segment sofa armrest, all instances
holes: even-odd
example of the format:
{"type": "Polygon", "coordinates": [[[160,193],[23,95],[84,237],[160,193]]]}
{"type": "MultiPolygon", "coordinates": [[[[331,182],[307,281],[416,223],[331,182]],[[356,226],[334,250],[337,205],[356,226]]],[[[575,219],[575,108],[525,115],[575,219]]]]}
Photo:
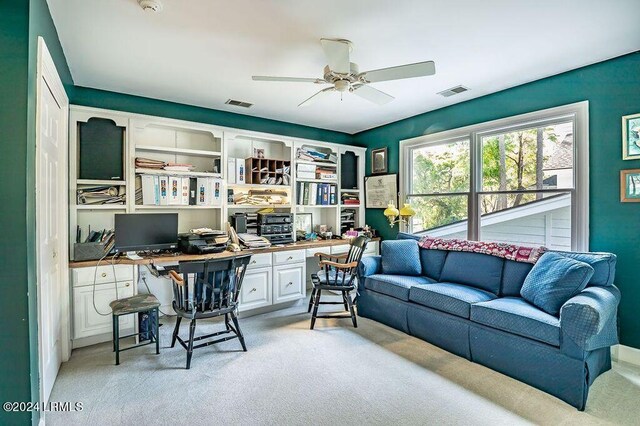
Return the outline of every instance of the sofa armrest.
{"type": "Polygon", "coordinates": [[[560,322],[563,338],[568,338],[583,350],[588,351],[610,346],[618,343],[617,326],[617,309],[620,299],[620,291],[614,285],[605,287],[592,286],[585,289],[569,300],[562,306],[560,314],[560,322]]]}
{"type": "Polygon", "coordinates": [[[379,273],[381,269],[381,255],[376,255],[372,256],[363,257],[360,262],[358,269],[358,275],[362,278],[379,273]]]}

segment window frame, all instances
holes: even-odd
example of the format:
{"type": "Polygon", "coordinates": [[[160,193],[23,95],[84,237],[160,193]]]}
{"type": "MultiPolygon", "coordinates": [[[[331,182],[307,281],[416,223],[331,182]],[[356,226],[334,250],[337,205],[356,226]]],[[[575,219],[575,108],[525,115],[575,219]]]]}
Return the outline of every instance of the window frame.
{"type": "MultiPolygon", "coordinates": [[[[588,251],[589,247],[589,101],[575,103],[532,112],[403,140],[399,142],[400,186],[400,202],[404,203],[412,196],[422,195],[410,193],[413,173],[412,149],[469,139],[470,146],[470,185],[468,193],[442,194],[437,195],[461,195],[468,194],[467,235],[468,240],[478,240],[480,236],[481,219],[480,198],[483,194],[512,193],[571,193],[571,250],[588,251]],[[562,120],[574,122],[573,145],[574,152],[573,177],[573,188],[538,189],[532,190],[482,191],[482,137],[490,135],[515,131],[557,123],[562,120]]],[[[408,223],[403,228],[408,231],[408,223]]],[[[436,194],[423,194],[431,197],[436,194]]]]}

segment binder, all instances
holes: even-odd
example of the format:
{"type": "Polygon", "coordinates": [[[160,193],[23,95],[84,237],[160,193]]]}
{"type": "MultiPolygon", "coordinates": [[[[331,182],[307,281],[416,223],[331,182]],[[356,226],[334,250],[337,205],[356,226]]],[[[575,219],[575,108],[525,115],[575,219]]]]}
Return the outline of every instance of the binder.
{"type": "Polygon", "coordinates": [[[188,205],[197,205],[197,179],[195,178],[189,178],[189,192],[188,205]]]}
{"type": "Polygon", "coordinates": [[[154,176],[154,193],[155,205],[160,205],[160,187],[159,176],[154,176]]]}
{"type": "Polygon", "coordinates": [[[167,176],[159,176],[159,205],[168,205],[169,195],[169,180],[167,176]]]}
{"type": "Polygon", "coordinates": [[[186,177],[182,177],[181,180],[181,205],[189,205],[190,203],[190,178],[186,177]]]}
{"type": "Polygon", "coordinates": [[[169,184],[168,189],[169,187],[168,205],[180,205],[182,202],[182,181],[181,177],[171,176],[168,179],[169,184]]]}
{"type": "Polygon", "coordinates": [[[143,194],[142,203],[144,205],[156,205],[156,195],[155,184],[153,175],[141,175],[142,189],[142,196],[143,194]]]}
{"type": "Polygon", "coordinates": [[[233,184],[237,183],[236,182],[236,158],[228,158],[227,161],[227,177],[228,183],[233,184]]]}
{"type": "Polygon", "coordinates": [[[245,160],[243,159],[238,158],[237,160],[236,158],[236,184],[244,184],[245,182],[245,160]]]}
{"type": "Polygon", "coordinates": [[[329,205],[329,185],[327,184],[322,184],[322,205],[329,205]]]}
{"type": "Polygon", "coordinates": [[[333,205],[337,204],[337,190],[336,185],[330,185],[330,194],[329,198],[330,200],[330,204],[333,205]]]}
{"type": "Polygon", "coordinates": [[[196,196],[197,198],[196,205],[200,205],[200,206],[209,204],[208,179],[209,178],[197,178],[197,191],[196,196]]]}
{"type": "Polygon", "coordinates": [[[318,194],[317,189],[317,184],[315,183],[310,183],[310,185],[309,205],[316,205],[317,203],[318,194]]]}
{"type": "Polygon", "coordinates": [[[302,204],[305,205],[309,205],[309,194],[310,190],[309,185],[308,183],[302,183],[303,189],[303,199],[302,204]]]}
{"type": "Polygon", "coordinates": [[[215,178],[210,178],[211,192],[211,205],[220,207],[222,205],[223,191],[222,180],[215,178]]]}

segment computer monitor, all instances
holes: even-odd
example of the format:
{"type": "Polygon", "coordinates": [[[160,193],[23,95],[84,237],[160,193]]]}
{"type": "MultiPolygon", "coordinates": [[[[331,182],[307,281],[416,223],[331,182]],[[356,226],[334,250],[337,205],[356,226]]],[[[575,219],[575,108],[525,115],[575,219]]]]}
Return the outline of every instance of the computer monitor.
{"type": "Polygon", "coordinates": [[[115,214],[115,248],[116,252],[138,251],[173,249],[177,248],[178,232],[178,213],[162,213],[160,214],[115,214]]]}

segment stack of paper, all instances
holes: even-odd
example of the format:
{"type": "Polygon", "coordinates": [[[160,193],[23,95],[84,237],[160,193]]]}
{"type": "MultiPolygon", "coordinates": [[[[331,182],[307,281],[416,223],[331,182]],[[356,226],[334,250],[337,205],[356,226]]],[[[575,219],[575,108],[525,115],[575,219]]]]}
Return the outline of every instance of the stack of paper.
{"type": "Polygon", "coordinates": [[[248,248],[265,248],[270,246],[272,244],[268,240],[262,237],[253,234],[243,233],[239,233],[238,238],[242,244],[248,248]]]}
{"type": "Polygon", "coordinates": [[[121,190],[117,187],[107,186],[99,186],[93,187],[82,188],[77,190],[77,204],[125,204],[125,191],[123,186],[121,190]]]}

